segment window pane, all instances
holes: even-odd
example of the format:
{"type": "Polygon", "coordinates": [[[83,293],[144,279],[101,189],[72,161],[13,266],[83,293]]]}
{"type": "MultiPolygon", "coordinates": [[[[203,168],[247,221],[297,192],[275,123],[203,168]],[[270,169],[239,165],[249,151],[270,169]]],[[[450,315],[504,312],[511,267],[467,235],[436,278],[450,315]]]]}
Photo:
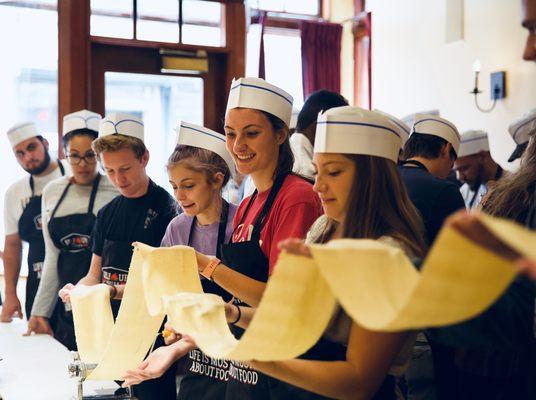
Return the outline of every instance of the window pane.
{"type": "Polygon", "coordinates": [[[182,28],[182,43],[187,44],[195,44],[207,46],[213,46],[217,47],[222,46],[221,27],[215,27],[196,25],[184,24],[182,28]]]}
{"type": "MultiPolygon", "coordinates": [[[[0,3],[0,52],[2,59],[0,66],[0,132],[4,133],[15,123],[27,120],[36,123],[38,130],[49,140],[51,157],[57,157],[58,107],[57,65],[58,61],[57,36],[57,22],[56,1],[42,1],[47,7],[42,9],[24,8],[0,3]]],[[[5,134],[0,136],[0,151],[3,156],[0,160],[0,168],[8,173],[0,174],[0,205],[4,202],[5,190],[16,180],[24,176],[29,177],[18,164],[5,134]]],[[[0,213],[0,236],[4,237],[4,228],[3,213],[0,213]]],[[[26,256],[23,256],[21,275],[26,275],[26,256]]],[[[0,271],[4,268],[0,262],[0,271]]]]}
{"type": "Polygon", "coordinates": [[[183,0],[183,21],[186,23],[192,23],[196,24],[203,23],[208,23],[214,26],[218,26],[221,24],[222,4],[220,3],[207,1],[193,0],[183,0]]]}
{"type": "Polygon", "coordinates": [[[116,0],[112,1],[104,0],[91,0],[91,12],[90,29],[91,35],[96,36],[123,38],[133,38],[133,0],[116,0]]]}
{"type": "Polygon", "coordinates": [[[196,44],[210,46],[224,46],[225,44],[221,18],[222,14],[222,3],[196,0],[183,0],[183,14],[182,43],[189,44],[196,44]]]}
{"type": "Polygon", "coordinates": [[[247,33],[246,58],[246,76],[251,77],[258,77],[259,65],[260,47],[261,29],[260,24],[251,24],[247,33]]]}
{"type": "Polygon", "coordinates": [[[138,11],[137,30],[137,39],[166,42],[177,43],[179,42],[178,14],[179,12],[178,0],[160,0],[156,2],[153,0],[137,0],[138,11]]]}
{"type": "Polygon", "coordinates": [[[169,76],[107,72],[105,72],[105,103],[106,113],[117,112],[126,112],[137,116],[143,119],[145,126],[145,142],[150,152],[150,160],[148,166],[148,174],[157,183],[171,192],[165,167],[168,158],[171,154],[175,146],[176,136],[174,129],[181,120],[203,125],[203,79],[198,77],[169,76]]]}
{"type": "Polygon", "coordinates": [[[319,0],[302,0],[298,1],[292,0],[285,0],[285,11],[291,13],[311,15],[320,15],[319,4],[319,0]]]}
{"type": "Polygon", "coordinates": [[[277,11],[281,12],[284,11],[284,5],[285,1],[283,0],[252,0],[250,4],[252,8],[257,8],[257,9],[273,11],[277,11]]]}
{"type": "Polygon", "coordinates": [[[285,12],[297,14],[314,15],[320,15],[319,0],[251,0],[249,4],[251,8],[269,11],[280,12],[285,12]]]}
{"type": "Polygon", "coordinates": [[[294,106],[299,109],[303,104],[303,91],[302,74],[301,51],[301,39],[298,31],[283,29],[268,29],[264,36],[265,52],[265,65],[266,79],[271,83],[282,88],[293,96],[294,100],[294,106]]]}

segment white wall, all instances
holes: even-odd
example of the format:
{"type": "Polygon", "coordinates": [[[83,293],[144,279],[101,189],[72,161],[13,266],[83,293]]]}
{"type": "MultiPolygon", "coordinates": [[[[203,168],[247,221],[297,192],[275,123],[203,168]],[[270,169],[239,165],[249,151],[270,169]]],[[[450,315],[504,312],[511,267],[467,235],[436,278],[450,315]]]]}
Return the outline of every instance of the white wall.
{"type": "Polygon", "coordinates": [[[527,33],[520,25],[521,0],[464,0],[464,39],[453,43],[445,44],[446,0],[367,0],[367,7],[373,16],[373,67],[373,106],[397,116],[404,116],[412,112],[436,108],[440,110],[442,116],[456,124],[460,131],[471,129],[484,129],[489,132],[492,156],[504,166],[514,144],[507,132],[508,125],[526,111],[536,107],[536,64],[521,60],[527,33]],[[473,95],[468,93],[473,87],[472,63],[478,58],[481,62],[480,88],[485,91],[480,97],[479,104],[484,107],[489,107],[489,73],[505,69],[507,78],[507,98],[499,102],[493,112],[485,115],[475,108],[473,95]]]}

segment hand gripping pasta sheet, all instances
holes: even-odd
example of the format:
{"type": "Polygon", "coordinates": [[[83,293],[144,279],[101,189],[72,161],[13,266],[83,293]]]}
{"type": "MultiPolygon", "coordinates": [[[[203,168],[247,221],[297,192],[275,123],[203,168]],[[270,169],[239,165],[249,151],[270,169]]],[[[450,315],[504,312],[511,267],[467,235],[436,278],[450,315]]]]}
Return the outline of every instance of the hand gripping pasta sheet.
{"type": "MultiPolygon", "coordinates": [[[[469,241],[451,228],[442,231],[419,273],[401,250],[370,240],[335,240],[326,245],[311,246],[313,259],[283,253],[268,283],[262,300],[249,327],[239,341],[233,337],[226,323],[223,301],[215,295],[202,294],[193,250],[182,246],[160,249],[138,246],[134,256],[119,316],[113,330],[106,310],[98,313],[96,307],[110,306],[104,301],[95,299],[92,307],[85,292],[72,296],[77,338],[82,360],[102,359],[90,379],[117,379],[125,371],[138,365],[148,351],[165,314],[174,328],[193,337],[201,350],[211,357],[241,360],[280,360],[294,358],[309,349],[322,335],[338,301],[356,323],[372,330],[387,331],[408,330],[447,325],[469,319],[484,311],[500,296],[513,280],[515,273],[510,262],[469,241]],[[106,330],[113,331],[107,344],[102,339],[106,330]],[[114,345],[114,336],[126,343],[114,345]]],[[[501,239],[524,255],[536,259],[536,234],[508,221],[481,216],[480,220],[501,239]]],[[[94,291],[96,298],[108,294],[95,286],[94,291]]]]}

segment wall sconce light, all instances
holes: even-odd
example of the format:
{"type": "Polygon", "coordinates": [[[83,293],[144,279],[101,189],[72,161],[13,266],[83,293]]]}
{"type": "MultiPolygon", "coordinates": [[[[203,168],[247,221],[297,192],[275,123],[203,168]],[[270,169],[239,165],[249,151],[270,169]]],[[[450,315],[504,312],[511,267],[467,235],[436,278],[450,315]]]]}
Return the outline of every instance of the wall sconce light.
{"type": "Polygon", "coordinates": [[[479,111],[486,113],[491,112],[495,107],[498,100],[506,97],[505,84],[505,72],[503,71],[495,72],[490,75],[490,81],[491,95],[490,97],[493,102],[490,108],[486,109],[479,106],[478,99],[478,95],[483,92],[479,90],[479,82],[478,80],[481,69],[481,65],[480,60],[476,59],[474,63],[472,68],[474,76],[474,87],[471,92],[474,96],[475,101],[475,105],[479,111]]]}

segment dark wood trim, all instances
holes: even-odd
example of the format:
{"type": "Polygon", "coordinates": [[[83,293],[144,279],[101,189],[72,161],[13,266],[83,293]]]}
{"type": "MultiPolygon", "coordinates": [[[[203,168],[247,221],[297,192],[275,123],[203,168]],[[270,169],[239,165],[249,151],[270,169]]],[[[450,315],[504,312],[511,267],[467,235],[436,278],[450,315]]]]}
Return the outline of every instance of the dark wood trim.
{"type": "Polygon", "coordinates": [[[165,42],[162,42],[139,40],[103,37],[99,36],[91,36],[90,41],[95,44],[103,44],[108,45],[129,47],[144,48],[163,48],[177,50],[195,51],[196,50],[204,50],[210,53],[228,53],[229,49],[225,47],[203,46],[197,45],[181,44],[165,42]]]}
{"type": "Polygon", "coordinates": [[[224,29],[226,36],[226,46],[228,51],[226,77],[225,80],[226,85],[225,98],[227,98],[228,91],[233,78],[243,77],[245,73],[246,36],[246,25],[245,6],[243,0],[239,1],[238,0],[226,4],[225,8],[224,29]]]}
{"type": "Polygon", "coordinates": [[[58,154],[63,157],[63,149],[61,145],[62,120],[64,115],[89,107],[90,88],[89,71],[91,60],[88,38],[89,34],[89,2],[85,0],[58,0],[58,57],[60,61],[58,67],[58,132],[59,137],[58,154]]]}

